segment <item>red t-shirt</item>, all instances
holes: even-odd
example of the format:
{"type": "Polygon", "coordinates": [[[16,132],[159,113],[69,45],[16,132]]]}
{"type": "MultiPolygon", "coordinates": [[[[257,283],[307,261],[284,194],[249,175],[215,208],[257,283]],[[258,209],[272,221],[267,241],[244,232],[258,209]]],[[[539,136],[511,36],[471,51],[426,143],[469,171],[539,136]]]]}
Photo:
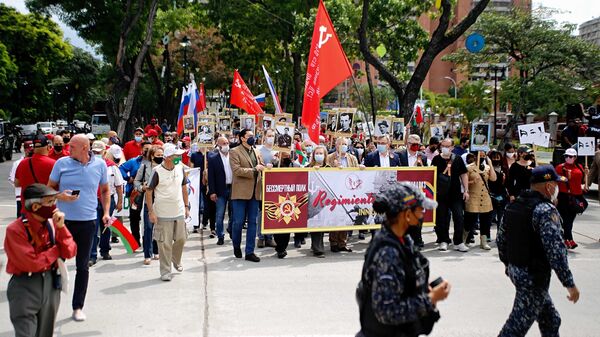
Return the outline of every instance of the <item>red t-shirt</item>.
{"type": "Polygon", "coordinates": [[[53,158],[51,159],[57,160],[63,157],[70,156],[70,152],[67,150],[63,149],[61,153],[56,153],[53,148],[49,151],[48,157],[53,158]]]}
{"type": "Polygon", "coordinates": [[[15,179],[18,179],[21,187],[22,188],[21,201],[24,202],[23,197],[23,193],[28,186],[37,182],[41,184],[48,185],[49,177],[56,161],[46,155],[34,154],[31,158],[25,158],[20,162],[15,174],[15,179]],[[31,171],[31,167],[33,167],[35,178],[31,171]],[[30,160],[32,165],[28,165],[30,160]]]}
{"type": "Polygon", "coordinates": [[[156,123],[153,127],[151,124],[147,124],[144,129],[144,130],[146,134],[150,131],[148,130],[155,130],[158,134],[159,137],[162,133],[162,128],[157,124],[156,123]]]}
{"type": "Polygon", "coordinates": [[[127,142],[124,147],[123,150],[124,155],[126,160],[137,157],[141,155],[143,150],[142,143],[138,143],[134,140],[130,140],[132,141],[127,142]]]}
{"type": "Polygon", "coordinates": [[[568,179],[567,183],[559,183],[559,192],[568,193],[567,184],[569,184],[570,190],[570,194],[575,195],[583,195],[582,187],[584,174],[579,165],[572,165],[564,163],[556,166],[556,172],[560,175],[564,176],[568,179]],[[562,170],[564,166],[564,171],[562,170]]]}

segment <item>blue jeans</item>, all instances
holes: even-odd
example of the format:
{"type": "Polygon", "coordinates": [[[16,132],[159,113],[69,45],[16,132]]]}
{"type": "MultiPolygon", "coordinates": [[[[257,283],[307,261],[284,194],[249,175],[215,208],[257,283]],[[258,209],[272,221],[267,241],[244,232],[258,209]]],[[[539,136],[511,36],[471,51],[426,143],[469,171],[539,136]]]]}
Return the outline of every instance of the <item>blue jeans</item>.
{"type": "Polygon", "coordinates": [[[153,240],[153,230],[154,224],[150,222],[149,218],[149,214],[147,209],[148,208],[144,207],[144,218],[143,241],[143,246],[144,258],[151,258],[153,254],[158,255],[158,247],[156,241],[153,240]]]}
{"type": "Polygon", "coordinates": [[[226,207],[228,202],[232,202],[230,200],[231,187],[226,187],[226,191],[225,195],[217,198],[216,205],[216,231],[218,239],[224,238],[224,219],[226,207]]]}
{"type": "Polygon", "coordinates": [[[257,235],[259,240],[264,240],[268,241],[273,240],[273,235],[267,234],[269,235],[263,235],[262,232],[262,220],[261,207],[260,200],[258,204],[257,219],[257,235]]]}
{"type": "Polygon", "coordinates": [[[234,248],[239,248],[241,245],[242,231],[244,222],[247,213],[248,217],[248,221],[246,237],[246,245],[245,249],[246,255],[254,253],[256,234],[256,230],[257,226],[256,221],[257,218],[259,201],[255,199],[245,200],[232,200],[233,212],[232,239],[234,248]]]}
{"type": "MultiPolygon", "coordinates": [[[[98,245],[100,248],[100,254],[103,255],[108,253],[111,249],[110,245],[111,233],[110,229],[106,228],[106,231],[103,222],[102,224],[103,210],[102,203],[98,200],[97,212],[96,227],[93,237],[92,246],[90,256],[90,260],[97,260],[98,251],[98,245]]],[[[111,200],[110,211],[109,215],[112,216],[113,213],[116,206],[114,199],[111,195],[111,200]]]]}

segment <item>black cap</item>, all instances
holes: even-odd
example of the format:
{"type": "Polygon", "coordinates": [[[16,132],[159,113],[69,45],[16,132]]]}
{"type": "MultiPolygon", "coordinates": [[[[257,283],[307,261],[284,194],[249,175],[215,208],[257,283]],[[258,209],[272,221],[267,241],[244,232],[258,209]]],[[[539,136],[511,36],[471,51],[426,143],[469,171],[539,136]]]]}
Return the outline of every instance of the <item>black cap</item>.
{"type": "Polygon", "coordinates": [[[378,125],[383,125],[387,127],[389,127],[388,122],[385,120],[383,120],[379,122],[378,125]]]}
{"type": "Polygon", "coordinates": [[[568,180],[566,177],[558,175],[553,166],[549,165],[541,165],[536,167],[532,170],[531,183],[540,183],[553,181],[560,182],[567,182],[568,180]]]}
{"type": "Polygon", "coordinates": [[[49,140],[48,139],[45,135],[39,134],[35,136],[35,137],[33,140],[33,144],[34,148],[38,148],[46,146],[49,144],[49,140]]]}
{"type": "Polygon", "coordinates": [[[37,183],[34,183],[25,188],[24,193],[23,191],[23,196],[25,200],[42,198],[48,196],[53,196],[59,193],[59,192],[45,185],[37,183]]]}

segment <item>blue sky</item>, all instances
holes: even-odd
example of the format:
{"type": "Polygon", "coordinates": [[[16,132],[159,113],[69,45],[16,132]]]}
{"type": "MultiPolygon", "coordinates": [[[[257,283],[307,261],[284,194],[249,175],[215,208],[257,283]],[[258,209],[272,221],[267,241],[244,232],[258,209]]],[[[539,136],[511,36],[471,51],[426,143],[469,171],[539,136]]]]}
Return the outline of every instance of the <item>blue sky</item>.
{"type": "MultiPolygon", "coordinates": [[[[555,8],[562,12],[557,14],[553,18],[560,22],[567,22],[576,24],[580,24],[584,22],[600,15],[600,1],[596,0],[533,0],[533,4],[534,8],[541,6],[555,8]]],[[[56,17],[53,19],[58,22],[64,33],[65,39],[67,39],[74,45],[95,54],[94,49],[78,36],[76,32],[64,24],[56,17]]],[[[16,8],[21,12],[27,12],[24,0],[0,0],[0,3],[4,3],[16,8]]]]}

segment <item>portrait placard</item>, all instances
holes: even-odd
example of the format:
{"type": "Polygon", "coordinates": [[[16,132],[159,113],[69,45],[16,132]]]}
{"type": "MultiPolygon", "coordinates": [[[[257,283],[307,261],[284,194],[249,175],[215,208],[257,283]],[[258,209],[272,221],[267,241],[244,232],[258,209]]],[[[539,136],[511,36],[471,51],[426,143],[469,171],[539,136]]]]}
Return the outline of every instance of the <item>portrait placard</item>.
{"type": "Polygon", "coordinates": [[[392,135],[393,121],[393,117],[378,117],[376,120],[374,134],[377,137],[385,135],[391,136],[392,135]]]}
{"type": "Polygon", "coordinates": [[[326,123],[327,125],[326,130],[326,134],[329,135],[333,135],[337,129],[337,124],[338,114],[337,110],[335,111],[329,111],[327,114],[327,118],[326,123]]]}
{"type": "Polygon", "coordinates": [[[232,133],[232,128],[231,120],[229,116],[220,116],[218,119],[218,132],[223,135],[228,135],[232,133]]]}
{"type": "Polygon", "coordinates": [[[579,156],[594,156],[595,154],[596,143],[594,137],[578,137],[577,144],[578,157],[579,156]]]}
{"type": "Polygon", "coordinates": [[[406,130],[405,129],[405,125],[404,118],[394,118],[393,121],[393,136],[392,143],[395,144],[404,144],[404,138],[406,130]]]}
{"type": "Polygon", "coordinates": [[[184,133],[190,134],[194,132],[195,131],[194,122],[194,116],[192,115],[184,115],[183,117],[184,133]]]}
{"type": "Polygon", "coordinates": [[[350,136],[353,132],[353,124],[354,114],[353,109],[339,109],[338,122],[337,124],[336,135],[343,136],[350,136]]]}
{"type": "Polygon", "coordinates": [[[489,142],[491,137],[491,124],[487,123],[472,123],[471,142],[471,151],[484,151],[486,152],[490,150],[490,146],[489,142]]]}
{"type": "Polygon", "coordinates": [[[276,122],[289,123],[293,123],[293,115],[290,113],[282,113],[280,114],[275,114],[274,117],[274,121],[276,122]]]}
{"type": "Polygon", "coordinates": [[[275,139],[274,150],[284,152],[291,152],[293,143],[293,137],[295,133],[295,123],[289,123],[275,122],[275,139]]]}
{"type": "Polygon", "coordinates": [[[214,139],[215,123],[202,122],[198,124],[198,147],[214,147],[214,139]]]}
{"type": "Polygon", "coordinates": [[[254,134],[255,132],[255,126],[256,128],[255,121],[255,116],[253,115],[240,115],[240,131],[244,129],[251,130],[254,134]]]}

